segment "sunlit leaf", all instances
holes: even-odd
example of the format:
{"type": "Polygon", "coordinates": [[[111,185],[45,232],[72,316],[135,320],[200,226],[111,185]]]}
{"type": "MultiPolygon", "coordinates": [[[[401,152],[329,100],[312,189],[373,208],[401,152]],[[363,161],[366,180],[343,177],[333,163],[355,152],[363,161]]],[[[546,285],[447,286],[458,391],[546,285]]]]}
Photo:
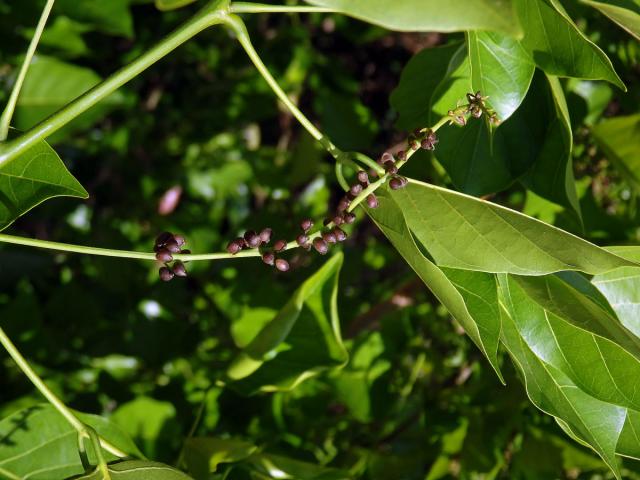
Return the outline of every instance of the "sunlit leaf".
{"type": "MultiPolygon", "coordinates": [[[[129,460],[108,465],[109,474],[112,479],[133,480],[188,480],[192,478],[177,469],[161,463],[136,460],[129,460]]],[[[98,467],[94,472],[72,478],[75,480],[102,480],[105,478],[103,473],[98,467]]]]}
{"type": "Polygon", "coordinates": [[[632,35],[640,40],[640,2],[637,0],[580,0],[584,3],[597,9],[632,35]]]}

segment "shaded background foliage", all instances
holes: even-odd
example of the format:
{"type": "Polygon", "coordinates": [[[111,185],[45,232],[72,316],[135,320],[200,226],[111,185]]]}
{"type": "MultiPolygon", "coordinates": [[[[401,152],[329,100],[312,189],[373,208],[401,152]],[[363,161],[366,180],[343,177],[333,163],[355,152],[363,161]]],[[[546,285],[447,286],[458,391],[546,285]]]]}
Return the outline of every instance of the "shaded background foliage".
{"type": "MultiPolygon", "coordinates": [[[[531,406],[510,362],[501,362],[507,386],[501,386],[488,363],[370,221],[363,218],[346,244],[338,291],[338,314],[350,360],[345,369],[325,371],[288,392],[246,396],[242,388],[217,384],[241,347],[287,302],[295,290],[327,261],[314,255],[295,254],[290,274],[277,274],[252,260],[191,264],[187,281],[159,284],[154,266],[126,261],[0,247],[0,322],[47,382],[73,409],[107,416],[128,433],[147,457],[172,464],[203,403],[197,436],[233,439],[240,453],[257,446],[262,452],[343,470],[352,478],[607,478],[613,476],[595,454],[568,439],[554,422],[531,406]]],[[[49,140],[90,195],[85,203],[62,198],[45,203],[10,227],[14,234],[133,250],[149,250],[158,231],[184,232],[193,251],[216,251],[244,228],[270,226],[290,238],[302,216],[319,217],[339,199],[331,161],[285,110],[280,110],[270,90],[226,31],[212,28],[183,46],[49,140]]],[[[342,16],[255,15],[246,19],[257,48],[284,88],[340,148],[375,155],[404,138],[389,100],[407,62],[419,51],[464,42],[464,34],[395,33],[342,16]]],[[[422,152],[405,168],[411,177],[480,194],[605,245],[639,241],[636,164],[620,168],[620,154],[609,147],[631,141],[629,136],[613,142],[604,119],[638,113],[639,44],[595,10],[566,1],[571,16],[605,51],[630,92],[626,94],[607,83],[563,79],[574,135],[573,159],[581,221],[575,212],[544,199],[510,178],[483,191],[460,182],[422,152]]],[[[90,1],[57,1],[17,109],[15,126],[24,130],[124,63],[138,56],[190,15],[194,8],[161,13],[146,1],[114,0],[97,10],[90,1]]],[[[42,1],[0,1],[0,102],[8,98],[8,85],[27,46],[42,1]]],[[[0,418],[42,401],[8,357],[0,353],[0,418]]],[[[328,471],[309,474],[307,478],[343,478],[328,471]]],[[[230,478],[244,478],[244,468],[231,468],[230,478]]],[[[626,477],[636,478],[637,465],[627,464],[626,477]]]]}

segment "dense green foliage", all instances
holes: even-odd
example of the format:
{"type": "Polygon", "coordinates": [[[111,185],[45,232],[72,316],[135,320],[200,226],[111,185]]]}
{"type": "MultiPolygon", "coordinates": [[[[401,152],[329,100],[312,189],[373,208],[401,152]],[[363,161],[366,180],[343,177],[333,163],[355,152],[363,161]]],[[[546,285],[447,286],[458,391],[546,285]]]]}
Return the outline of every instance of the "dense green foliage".
{"type": "Polygon", "coordinates": [[[640,0],[314,0],[281,8],[222,0],[56,0],[43,32],[36,25],[48,0],[0,0],[0,105],[10,105],[15,84],[20,92],[0,120],[0,355],[0,479],[368,479],[640,479],[640,127],[640,0]],[[291,267],[284,273],[264,264],[253,249],[234,257],[223,252],[228,242],[250,229],[273,228],[274,239],[296,239],[302,218],[331,219],[358,167],[379,169],[380,181],[370,172],[377,208],[358,193],[351,201],[356,223],[343,226],[349,237],[324,256],[297,247],[281,254],[291,267]],[[153,241],[162,230],[183,234],[193,255],[220,252],[207,260],[183,254],[189,276],[160,282],[153,241]],[[409,184],[395,190],[374,160],[391,151],[409,184]],[[38,46],[21,85],[19,72],[33,38],[38,46]],[[438,139],[413,152],[410,143],[431,133],[438,139]]]}

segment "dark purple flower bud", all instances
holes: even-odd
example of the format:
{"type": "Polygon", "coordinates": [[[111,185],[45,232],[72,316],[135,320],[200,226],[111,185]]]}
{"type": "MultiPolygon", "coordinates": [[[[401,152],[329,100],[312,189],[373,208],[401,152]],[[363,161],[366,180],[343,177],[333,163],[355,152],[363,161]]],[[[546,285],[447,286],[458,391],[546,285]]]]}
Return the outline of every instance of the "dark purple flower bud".
{"type": "Polygon", "coordinates": [[[227,252],[231,254],[232,255],[234,255],[243,249],[244,241],[243,239],[235,239],[230,242],[227,246],[227,252]]]}
{"type": "Polygon", "coordinates": [[[332,221],[334,225],[340,225],[344,223],[344,217],[340,215],[338,215],[334,217],[332,221]]]}
{"type": "Polygon", "coordinates": [[[167,282],[173,279],[174,278],[174,274],[169,268],[165,267],[161,267],[159,270],[159,276],[162,281],[167,282]]]}
{"type": "Polygon", "coordinates": [[[408,158],[407,157],[406,151],[402,150],[397,153],[397,156],[400,161],[404,161],[408,158]]]}
{"type": "Polygon", "coordinates": [[[308,236],[305,234],[300,234],[296,239],[296,241],[299,246],[303,246],[307,244],[309,240],[308,236]]]}
{"type": "Polygon", "coordinates": [[[179,277],[185,277],[187,276],[187,272],[185,267],[183,263],[179,261],[178,260],[173,266],[172,270],[175,275],[179,277]]]}
{"type": "Polygon", "coordinates": [[[167,263],[172,261],[173,260],[173,256],[172,255],[169,251],[165,249],[162,249],[157,252],[156,257],[157,260],[163,263],[167,263]]]}
{"type": "Polygon", "coordinates": [[[392,190],[398,190],[406,186],[406,179],[403,178],[405,177],[395,177],[390,180],[389,185],[392,190]]]}
{"type": "Polygon", "coordinates": [[[357,177],[358,181],[362,184],[367,185],[369,184],[369,177],[366,171],[362,170],[360,170],[359,172],[358,170],[357,177]]]}
{"type": "Polygon", "coordinates": [[[165,245],[167,241],[171,240],[173,238],[173,234],[169,232],[161,232],[157,237],[154,244],[161,247],[165,245]]]}
{"type": "Polygon", "coordinates": [[[250,231],[245,232],[244,237],[246,244],[249,248],[256,248],[261,245],[261,240],[259,235],[254,231],[252,230],[248,230],[250,231]]]}
{"type": "Polygon", "coordinates": [[[338,227],[334,227],[332,231],[335,237],[338,242],[342,242],[346,240],[347,236],[346,232],[340,228],[338,227]]]}
{"type": "Polygon", "coordinates": [[[272,229],[270,228],[265,228],[260,232],[259,236],[262,244],[263,243],[269,243],[271,239],[272,233],[272,229]]]}
{"type": "Polygon", "coordinates": [[[165,249],[172,253],[179,253],[180,249],[180,247],[178,244],[175,240],[172,239],[165,243],[165,249]]]}
{"type": "Polygon", "coordinates": [[[412,150],[418,150],[416,149],[420,148],[420,142],[414,139],[415,140],[410,140],[408,144],[409,146],[412,150]]]}
{"type": "Polygon", "coordinates": [[[345,212],[343,216],[344,220],[346,224],[353,224],[356,219],[356,215],[351,212],[345,212]]]}
{"type": "Polygon", "coordinates": [[[361,184],[355,184],[351,186],[349,192],[354,197],[361,193],[363,189],[361,184]]]}
{"type": "Polygon", "coordinates": [[[327,243],[332,244],[333,244],[337,243],[337,239],[335,235],[332,231],[322,232],[322,237],[327,243]]]}
{"type": "Polygon", "coordinates": [[[329,247],[327,243],[324,239],[320,238],[315,238],[313,241],[313,246],[318,253],[322,255],[325,255],[328,251],[329,247]]]}
{"type": "Polygon", "coordinates": [[[350,207],[351,202],[347,197],[343,197],[340,201],[337,208],[339,212],[343,212],[348,209],[349,205],[350,207]]]}
{"type": "Polygon", "coordinates": [[[184,236],[182,235],[174,235],[174,237],[173,238],[180,248],[186,244],[186,240],[184,236]]]}
{"type": "Polygon", "coordinates": [[[285,260],[280,258],[275,260],[275,265],[276,269],[282,272],[284,272],[288,271],[290,267],[289,263],[285,260]]]}
{"type": "Polygon", "coordinates": [[[378,207],[379,203],[377,198],[375,194],[371,194],[367,196],[366,201],[369,208],[374,209],[378,207]]]}
{"type": "Polygon", "coordinates": [[[387,162],[394,162],[395,160],[392,154],[388,152],[384,152],[386,153],[383,153],[381,158],[382,164],[386,163],[387,162]]]}
{"type": "Polygon", "coordinates": [[[300,226],[302,230],[306,233],[308,231],[314,226],[314,222],[310,219],[305,219],[301,222],[300,226]]]}
{"type": "Polygon", "coordinates": [[[384,167],[387,173],[392,174],[392,175],[397,173],[398,171],[398,169],[394,162],[386,162],[384,165],[384,167]]]}
{"type": "Polygon", "coordinates": [[[273,252],[264,252],[262,256],[262,261],[266,264],[272,266],[275,264],[275,256],[273,252]]]}
{"type": "Polygon", "coordinates": [[[280,252],[284,250],[287,246],[287,244],[286,240],[277,240],[274,245],[274,251],[276,252],[280,252]]]}

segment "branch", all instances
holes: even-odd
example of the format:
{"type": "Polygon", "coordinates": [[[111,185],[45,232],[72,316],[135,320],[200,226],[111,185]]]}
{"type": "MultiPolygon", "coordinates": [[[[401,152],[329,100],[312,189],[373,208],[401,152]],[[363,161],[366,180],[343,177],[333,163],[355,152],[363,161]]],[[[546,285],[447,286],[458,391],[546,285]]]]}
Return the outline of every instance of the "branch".
{"type": "Polygon", "coordinates": [[[11,120],[18,100],[19,94],[37,46],[52,8],[55,0],[48,0],[43,10],[35,31],[30,43],[24,60],[4,111],[0,117],[0,141],[4,141],[7,137],[11,120]]]}

